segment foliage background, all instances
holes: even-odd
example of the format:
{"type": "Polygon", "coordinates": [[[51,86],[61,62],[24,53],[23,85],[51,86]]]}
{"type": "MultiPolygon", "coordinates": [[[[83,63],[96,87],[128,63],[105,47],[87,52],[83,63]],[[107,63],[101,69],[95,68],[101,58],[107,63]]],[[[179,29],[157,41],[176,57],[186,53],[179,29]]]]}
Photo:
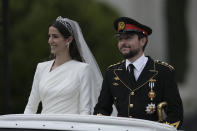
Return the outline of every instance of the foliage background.
{"type": "MultiPolygon", "coordinates": [[[[49,24],[57,18],[57,16],[61,16],[69,18],[77,21],[80,25],[85,39],[88,45],[96,59],[100,67],[102,72],[111,64],[120,61],[121,57],[117,48],[117,42],[114,38],[113,20],[118,17],[118,13],[113,9],[103,4],[96,1],[90,0],[22,0],[9,0],[9,14],[8,18],[9,38],[9,82],[10,92],[8,101],[9,110],[5,110],[5,106],[1,102],[6,100],[3,97],[3,93],[0,97],[1,101],[0,106],[0,114],[13,113],[23,113],[30,92],[34,74],[36,67],[37,63],[47,60],[49,55],[48,34],[48,28],[49,24]]],[[[0,62],[3,63],[2,48],[1,47],[0,53],[0,62]]],[[[0,79],[0,86],[2,91],[3,84],[2,79],[0,79]]],[[[2,75],[3,69],[2,64],[1,63],[0,72],[2,75]]],[[[2,36],[0,40],[0,48],[2,45],[2,36]]],[[[0,33],[2,33],[2,27],[0,27],[0,33]]]]}

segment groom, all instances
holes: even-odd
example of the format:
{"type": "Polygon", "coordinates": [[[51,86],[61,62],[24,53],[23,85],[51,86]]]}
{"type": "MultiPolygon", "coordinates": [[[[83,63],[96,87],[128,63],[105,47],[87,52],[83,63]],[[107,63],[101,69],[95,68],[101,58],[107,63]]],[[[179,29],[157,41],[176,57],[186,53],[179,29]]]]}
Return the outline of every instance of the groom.
{"type": "Polygon", "coordinates": [[[94,110],[94,115],[111,115],[112,111],[112,105],[114,104],[118,112],[118,117],[126,117],[143,119],[155,121],[160,121],[158,112],[161,105],[160,103],[167,105],[167,111],[166,109],[167,118],[161,122],[172,125],[180,129],[183,119],[183,110],[182,103],[175,79],[175,71],[173,67],[165,62],[153,60],[150,56],[145,56],[144,51],[148,41],[148,37],[152,32],[151,28],[136,21],[130,18],[126,17],[120,17],[114,21],[114,25],[116,32],[116,36],[118,40],[118,47],[125,60],[116,64],[109,66],[106,72],[102,86],[99,98],[94,110]]]}

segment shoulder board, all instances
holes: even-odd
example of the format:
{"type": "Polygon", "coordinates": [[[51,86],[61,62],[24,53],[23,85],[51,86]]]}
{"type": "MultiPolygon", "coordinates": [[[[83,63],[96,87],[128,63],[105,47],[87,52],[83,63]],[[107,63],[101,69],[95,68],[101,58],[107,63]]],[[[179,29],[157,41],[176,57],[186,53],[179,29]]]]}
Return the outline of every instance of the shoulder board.
{"type": "Polygon", "coordinates": [[[168,63],[158,60],[155,60],[155,63],[162,65],[169,68],[170,70],[174,70],[174,68],[171,64],[170,66],[168,63]]]}
{"type": "Polygon", "coordinates": [[[115,64],[110,65],[108,68],[110,68],[114,66],[118,65],[126,61],[124,60],[122,60],[122,61],[115,64]]]}

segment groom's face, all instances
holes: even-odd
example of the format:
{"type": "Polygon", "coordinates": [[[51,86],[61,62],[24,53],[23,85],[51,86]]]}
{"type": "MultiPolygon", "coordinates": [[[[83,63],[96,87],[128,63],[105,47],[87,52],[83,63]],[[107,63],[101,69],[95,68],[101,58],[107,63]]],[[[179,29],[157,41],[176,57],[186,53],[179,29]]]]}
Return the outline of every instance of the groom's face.
{"type": "Polygon", "coordinates": [[[126,59],[131,58],[135,56],[140,52],[142,48],[140,44],[140,40],[138,39],[138,35],[136,34],[121,34],[118,38],[118,47],[120,51],[122,54],[126,59]]]}

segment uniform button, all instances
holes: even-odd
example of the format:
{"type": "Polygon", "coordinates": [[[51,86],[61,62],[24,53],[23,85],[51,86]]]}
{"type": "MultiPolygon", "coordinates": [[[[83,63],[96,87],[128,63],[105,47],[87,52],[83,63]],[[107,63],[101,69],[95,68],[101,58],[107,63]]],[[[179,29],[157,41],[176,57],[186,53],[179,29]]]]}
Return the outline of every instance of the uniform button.
{"type": "Polygon", "coordinates": [[[135,94],[132,90],[131,95],[131,96],[135,95],[135,94]]]}
{"type": "Polygon", "coordinates": [[[131,107],[129,108],[133,108],[134,105],[132,104],[128,105],[131,107]]]}

